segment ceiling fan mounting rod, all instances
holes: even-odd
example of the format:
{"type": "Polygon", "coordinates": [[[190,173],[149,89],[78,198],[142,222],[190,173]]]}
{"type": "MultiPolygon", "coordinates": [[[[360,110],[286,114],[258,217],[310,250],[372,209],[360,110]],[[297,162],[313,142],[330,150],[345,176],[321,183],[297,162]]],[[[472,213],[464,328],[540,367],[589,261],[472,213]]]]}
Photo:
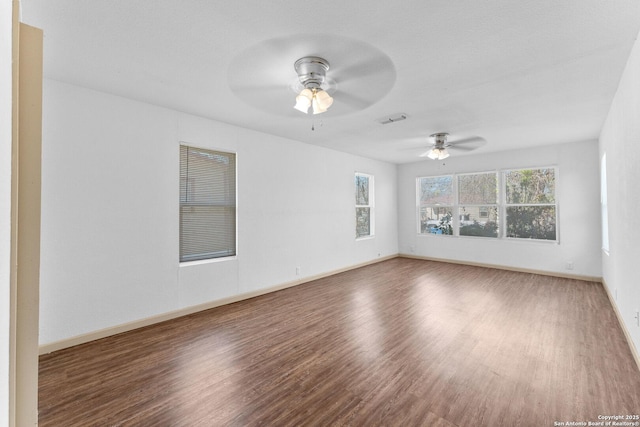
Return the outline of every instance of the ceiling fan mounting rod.
{"type": "Polygon", "coordinates": [[[294,64],[294,67],[298,75],[299,81],[304,87],[309,89],[320,88],[324,82],[326,74],[330,66],[329,62],[323,58],[312,56],[299,58],[294,64]]]}

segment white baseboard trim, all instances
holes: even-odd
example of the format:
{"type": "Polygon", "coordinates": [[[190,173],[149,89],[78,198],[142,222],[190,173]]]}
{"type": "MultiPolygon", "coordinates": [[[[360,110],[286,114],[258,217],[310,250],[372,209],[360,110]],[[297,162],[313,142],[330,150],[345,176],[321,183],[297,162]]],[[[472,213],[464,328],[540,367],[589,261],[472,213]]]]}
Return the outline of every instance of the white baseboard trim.
{"type": "Polygon", "coordinates": [[[565,278],[593,282],[602,282],[602,277],[577,275],[540,270],[522,268],[491,264],[480,263],[432,257],[420,256],[409,254],[399,253],[398,257],[422,260],[441,262],[464,265],[488,268],[518,272],[565,278]]]}
{"type": "MultiPolygon", "coordinates": [[[[400,257],[421,260],[433,261],[498,269],[566,278],[603,283],[602,277],[570,275],[560,273],[479,263],[413,255],[401,253],[375,259],[370,261],[316,275],[306,277],[293,281],[258,290],[236,295],[221,299],[160,314],[146,318],[98,330],[39,346],[39,354],[41,355],[49,353],[140,328],[224,305],[237,302],[302,284],[347,271],[395,258],[400,257]]],[[[639,359],[629,335],[622,322],[616,306],[612,303],[628,340],[636,361],[640,367],[639,359]]],[[[605,284],[610,300],[611,297],[605,284]]]]}
{"type": "Polygon", "coordinates": [[[306,277],[293,281],[258,290],[236,295],[221,299],[193,306],[183,308],[138,320],[90,332],[39,346],[39,354],[42,355],[89,342],[159,323],[224,305],[237,302],[316,280],[333,275],[391,259],[398,257],[398,254],[382,257],[362,263],[316,275],[306,277]]]}
{"type": "Polygon", "coordinates": [[[602,281],[602,285],[607,295],[615,313],[619,324],[624,334],[633,357],[636,363],[639,370],[640,370],[640,355],[637,348],[635,346],[628,329],[619,310],[614,298],[610,291],[611,290],[604,279],[602,281]]]}

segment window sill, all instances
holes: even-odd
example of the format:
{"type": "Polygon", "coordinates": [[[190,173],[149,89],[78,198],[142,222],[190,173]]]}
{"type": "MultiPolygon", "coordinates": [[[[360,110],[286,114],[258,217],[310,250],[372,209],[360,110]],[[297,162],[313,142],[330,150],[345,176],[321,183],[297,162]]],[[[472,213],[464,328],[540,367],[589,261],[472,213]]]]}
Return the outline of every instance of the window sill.
{"type": "Polygon", "coordinates": [[[224,257],[208,259],[192,261],[180,262],[179,265],[180,268],[193,266],[206,264],[210,264],[224,262],[228,261],[237,260],[237,255],[234,256],[224,257]]]}
{"type": "Polygon", "coordinates": [[[370,240],[375,238],[375,235],[369,235],[371,236],[367,236],[357,237],[355,240],[357,241],[370,240]]]}
{"type": "Polygon", "coordinates": [[[496,242],[513,242],[517,244],[531,244],[531,243],[548,245],[551,244],[555,244],[559,245],[561,241],[557,240],[528,239],[522,238],[522,239],[506,237],[494,237],[472,236],[461,236],[441,234],[427,233],[417,233],[417,237],[436,238],[449,238],[469,240],[498,241],[496,242]]]}

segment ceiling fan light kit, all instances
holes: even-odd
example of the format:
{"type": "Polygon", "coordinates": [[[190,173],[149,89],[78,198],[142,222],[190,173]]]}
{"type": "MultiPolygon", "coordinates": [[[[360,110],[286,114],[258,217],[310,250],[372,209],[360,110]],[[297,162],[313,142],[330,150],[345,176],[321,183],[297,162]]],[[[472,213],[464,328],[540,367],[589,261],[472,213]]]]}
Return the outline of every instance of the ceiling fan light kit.
{"type": "Polygon", "coordinates": [[[294,67],[298,75],[298,79],[304,88],[296,97],[295,109],[304,113],[308,114],[310,107],[314,114],[319,114],[327,111],[333,102],[333,99],[322,87],[326,77],[326,72],[329,68],[329,63],[325,59],[318,57],[310,56],[301,58],[295,62],[294,67]]]}
{"type": "Polygon", "coordinates": [[[441,160],[446,159],[450,155],[447,150],[446,148],[438,148],[434,147],[427,155],[427,157],[433,160],[441,160]]]}

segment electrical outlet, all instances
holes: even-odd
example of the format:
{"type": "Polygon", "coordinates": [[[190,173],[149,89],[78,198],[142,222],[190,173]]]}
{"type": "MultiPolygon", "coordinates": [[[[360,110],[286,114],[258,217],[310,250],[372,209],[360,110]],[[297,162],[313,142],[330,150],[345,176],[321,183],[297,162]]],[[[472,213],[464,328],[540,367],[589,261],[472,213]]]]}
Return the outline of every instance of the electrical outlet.
{"type": "Polygon", "coordinates": [[[414,246],[410,246],[410,247],[409,249],[412,254],[413,252],[414,254],[415,250],[414,246]]]}
{"type": "Polygon", "coordinates": [[[572,261],[567,261],[565,266],[567,270],[573,270],[574,268],[574,262],[572,261]]]}
{"type": "Polygon", "coordinates": [[[298,265],[296,268],[296,275],[300,275],[301,269],[300,265],[299,267],[298,265]]]}
{"type": "Polygon", "coordinates": [[[640,326],[640,310],[636,310],[635,318],[636,320],[636,325],[639,326],[640,326]]]}

